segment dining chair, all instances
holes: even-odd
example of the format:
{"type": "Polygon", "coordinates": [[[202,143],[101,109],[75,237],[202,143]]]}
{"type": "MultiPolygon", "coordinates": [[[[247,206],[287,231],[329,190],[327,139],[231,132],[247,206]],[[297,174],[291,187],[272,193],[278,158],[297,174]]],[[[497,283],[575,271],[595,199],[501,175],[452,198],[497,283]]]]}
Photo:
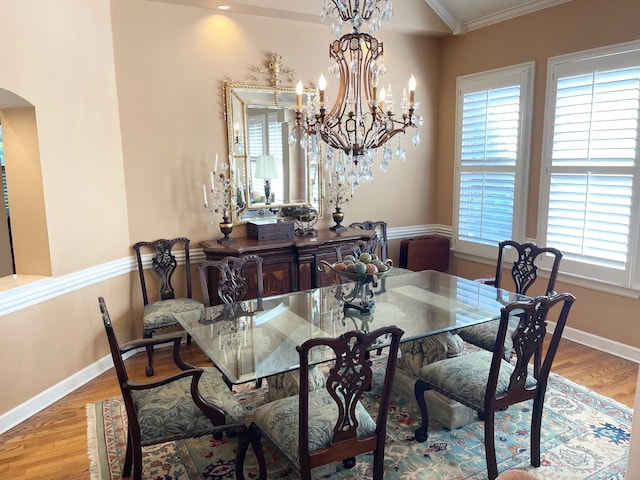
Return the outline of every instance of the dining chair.
{"type": "Polygon", "coordinates": [[[539,296],[527,302],[514,302],[502,308],[496,343],[497,348],[493,352],[481,350],[429,364],[420,369],[420,377],[415,386],[415,397],[422,415],[422,423],[415,433],[416,440],[421,443],[427,440],[429,420],[428,410],[424,395],[426,390],[434,390],[473,409],[484,422],[484,440],[486,461],[489,479],[493,480],[498,476],[495,443],[495,417],[497,412],[517,403],[533,400],[530,437],[531,463],[534,467],[540,466],[540,443],[543,408],[549,373],[562,336],[570,309],[575,299],[570,293],[539,296]],[[514,362],[504,360],[504,346],[511,318],[518,318],[518,324],[513,334],[514,362]],[[553,313],[555,325],[549,339],[545,339],[549,318],[553,313]]]}
{"type": "MultiPolygon", "coordinates": [[[[189,251],[190,239],[183,237],[171,239],[160,239],[152,241],[141,241],[134,244],[144,306],[143,317],[143,336],[150,339],[156,331],[167,328],[180,327],[173,314],[202,308],[202,304],[192,298],[192,290],[191,269],[189,251]],[[177,296],[172,281],[178,265],[178,253],[184,258],[184,277],[185,282],[182,286],[186,289],[186,297],[177,296]],[[146,254],[151,254],[151,270],[144,268],[146,254]],[[159,284],[158,293],[153,300],[151,296],[153,284],[159,284]]],[[[146,370],[147,376],[153,376],[153,346],[147,346],[148,363],[146,370]]],[[[191,337],[187,335],[187,343],[191,344],[191,337]]]]}
{"type": "MultiPolygon", "coordinates": [[[[220,260],[206,260],[196,266],[200,281],[202,295],[205,307],[211,307],[212,303],[209,278],[213,274],[211,269],[217,271],[217,294],[222,303],[229,307],[236,302],[249,299],[251,289],[255,290],[255,297],[260,303],[264,295],[263,276],[262,272],[263,258],[257,255],[249,255],[242,257],[227,256],[220,260]]],[[[256,387],[262,386],[262,380],[256,380],[256,387]]],[[[230,388],[232,384],[225,378],[226,382],[230,388]]]]}
{"type": "Polygon", "coordinates": [[[387,246],[388,242],[387,229],[387,223],[383,221],[372,221],[369,220],[361,222],[354,222],[349,225],[350,228],[354,228],[372,231],[376,233],[378,247],[375,252],[368,252],[371,253],[377,253],[381,260],[384,260],[388,258],[388,251],[387,246]]]}
{"type": "MultiPolygon", "coordinates": [[[[122,345],[118,343],[104,298],[99,296],[99,305],[118,381],[125,406],[128,421],[126,454],[122,477],[128,477],[131,473],[134,480],[142,479],[142,447],[179,439],[199,437],[210,434],[219,439],[225,432],[229,436],[238,436],[240,443],[251,443],[244,420],[244,409],[228,388],[218,372],[212,368],[196,368],[183,361],[180,356],[181,334],[159,335],[155,337],[135,340],[122,345]],[[130,379],[123,357],[126,353],[143,347],[173,343],[173,361],[181,371],[157,380],[139,381],[130,379]]],[[[260,441],[254,441],[253,445],[257,455],[262,456],[260,441]]],[[[237,456],[235,469],[242,468],[242,463],[237,456]]]]}
{"type": "MultiPolygon", "coordinates": [[[[383,479],[384,453],[387,419],[400,339],[404,332],[401,328],[392,326],[378,329],[368,333],[359,330],[347,332],[336,338],[317,338],[308,340],[297,348],[300,358],[300,393],[296,395],[261,405],[254,410],[252,423],[249,428],[252,441],[260,440],[263,434],[275,444],[299,471],[299,479],[310,479],[313,468],[335,462],[342,461],[346,469],[355,466],[356,455],[373,451],[373,479],[383,479]],[[369,413],[360,400],[365,391],[371,387],[373,378],[372,362],[366,353],[373,348],[380,337],[390,346],[375,416],[369,413]],[[317,350],[330,351],[336,360],[330,367],[325,387],[310,391],[308,382],[310,367],[317,350]]],[[[239,452],[239,457],[243,459],[247,451],[239,452]]]]}
{"type": "MultiPolygon", "coordinates": [[[[549,273],[549,277],[543,294],[553,294],[561,260],[563,255],[559,250],[551,247],[540,247],[532,243],[520,243],[510,240],[500,242],[495,278],[479,279],[483,283],[499,288],[503,288],[521,294],[526,295],[529,290],[539,280],[539,264],[546,257],[552,257],[552,263],[549,273]],[[515,251],[516,257],[511,268],[511,282],[507,285],[503,280],[503,268],[510,249],[515,251]]],[[[458,331],[459,336],[465,341],[489,351],[494,351],[499,321],[495,320],[481,324],[463,328],[458,331]]],[[[511,341],[511,335],[506,335],[505,360],[511,358],[513,351],[511,341]]],[[[517,324],[517,319],[512,319],[509,326],[509,333],[513,332],[517,324]]]]}

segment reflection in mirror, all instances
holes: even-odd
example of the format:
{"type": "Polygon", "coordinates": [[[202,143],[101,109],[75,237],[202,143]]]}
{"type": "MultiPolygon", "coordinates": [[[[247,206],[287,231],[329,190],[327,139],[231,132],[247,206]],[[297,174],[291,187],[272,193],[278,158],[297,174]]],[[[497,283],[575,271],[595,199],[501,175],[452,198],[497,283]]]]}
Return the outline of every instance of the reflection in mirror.
{"type": "MultiPolygon", "coordinates": [[[[298,141],[288,141],[295,122],[296,95],[294,87],[281,87],[279,78],[273,78],[271,86],[249,85],[226,82],[224,86],[232,173],[235,182],[237,210],[233,219],[235,223],[241,223],[251,219],[280,216],[282,207],[301,206],[310,206],[320,212],[320,190],[322,170],[319,166],[319,159],[310,159],[298,141]]],[[[314,94],[313,90],[307,90],[308,95],[314,94]]]]}

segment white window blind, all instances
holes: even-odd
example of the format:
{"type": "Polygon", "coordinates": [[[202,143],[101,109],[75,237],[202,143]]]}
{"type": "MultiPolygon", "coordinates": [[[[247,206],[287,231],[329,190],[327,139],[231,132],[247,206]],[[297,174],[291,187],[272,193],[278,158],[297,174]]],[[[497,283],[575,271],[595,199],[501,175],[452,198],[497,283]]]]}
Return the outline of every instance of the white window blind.
{"type": "Polygon", "coordinates": [[[543,202],[540,237],[548,244],[564,252],[563,270],[628,286],[633,283],[631,269],[634,252],[631,241],[637,206],[633,206],[638,156],[638,127],[640,107],[640,55],[633,53],[597,51],[591,58],[580,55],[576,58],[562,57],[550,60],[550,75],[548,95],[551,102],[548,107],[546,153],[543,163],[543,202]]]}
{"type": "Polygon", "coordinates": [[[275,203],[284,202],[283,193],[283,174],[282,170],[283,160],[283,144],[287,146],[287,139],[283,139],[282,124],[279,118],[279,112],[271,112],[267,115],[268,131],[268,148],[269,154],[273,156],[276,161],[276,167],[278,170],[278,177],[271,180],[271,188],[275,195],[275,203]]]}
{"type": "Polygon", "coordinates": [[[524,212],[526,163],[528,163],[529,121],[533,63],[458,78],[458,87],[456,162],[456,198],[454,216],[454,249],[484,256],[495,256],[495,248],[500,241],[508,239],[521,239],[523,235],[523,225],[520,212],[524,212]]]}

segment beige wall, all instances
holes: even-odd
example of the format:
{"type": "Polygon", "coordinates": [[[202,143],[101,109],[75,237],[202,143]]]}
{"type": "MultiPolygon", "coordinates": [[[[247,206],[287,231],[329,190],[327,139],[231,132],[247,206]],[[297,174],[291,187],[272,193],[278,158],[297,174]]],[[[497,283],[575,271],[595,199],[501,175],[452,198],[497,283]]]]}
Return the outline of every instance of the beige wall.
{"type": "Polygon", "coordinates": [[[51,266],[42,179],[35,114],[33,107],[3,109],[0,113],[0,119],[3,129],[3,141],[6,157],[12,159],[6,163],[9,196],[11,200],[11,215],[12,229],[11,236],[13,241],[16,270],[22,274],[47,276],[51,275],[51,266]]]}
{"type": "MultiPolygon", "coordinates": [[[[297,70],[292,87],[299,78],[306,84],[315,83],[328,64],[328,47],[332,37],[327,26],[248,16],[160,3],[127,0],[114,2],[114,41],[131,239],[183,234],[195,241],[221,237],[217,223],[211,225],[202,205],[202,183],[207,182],[216,152],[226,159],[227,139],[223,100],[222,82],[229,77],[239,82],[249,81],[252,66],[264,67],[271,53],[280,53],[284,66],[297,70]]],[[[383,84],[392,83],[398,102],[412,72],[417,77],[420,110],[427,120],[421,129],[422,145],[416,149],[407,137],[408,161],[394,163],[387,174],[382,174],[376,165],[374,183],[363,186],[347,208],[346,222],[385,218],[391,226],[424,225],[435,220],[435,180],[430,173],[435,163],[437,95],[437,68],[439,57],[436,40],[382,31],[379,37],[384,43],[387,72],[383,84]],[[390,202],[394,185],[403,185],[396,201],[390,202]],[[418,204],[422,208],[407,208],[418,204]]],[[[242,235],[243,229],[238,226],[233,235],[242,235]]],[[[264,77],[261,82],[268,86],[270,78],[264,77]]]]}
{"type": "MultiPolygon", "coordinates": [[[[44,201],[45,230],[36,235],[47,235],[50,254],[50,272],[56,278],[131,255],[118,106],[116,90],[109,0],[30,0],[24,1],[0,0],[2,67],[0,71],[0,87],[21,97],[34,106],[40,166],[33,165],[35,176],[41,176],[40,189],[45,196],[11,208],[35,208],[44,201]]],[[[125,333],[132,335],[128,314],[131,304],[130,274],[117,279],[93,285],[90,278],[86,279],[88,287],[0,317],[0,338],[4,339],[0,353],[0,378],[4,388],[0,399],[0,412],[6,412],[90,365],[107,353],[96,298],[99,293],[112,298],[116,322],[126,322],[125,333]]],[[[29,243],[35,258],[41,253],[33,243],[29,243]]],[[[4,111],[9,124],[11,112],[4,111]]],[[[27,242],[35,241],[35,233],[27,242]]]]}
{"type": "MultiPolygon", "coordinates": [[[[640,3],[636,0],[574,0],[567,3],[532,14],[471,32],[465,36],[443,39],[441,44],[440,91],[437,179],[437,223],[451,226],[453,206],[452,202],[455,113],[455,89],[457,76],[528,62],[535,61],[534,105],[526,232],[528,238],[536,238],[540,166],[547,67],[548,57],[640,39],[638,20],[640,16],[640,3]]],[[[640,347],[640,330],[629,326],[629,319],[634,318],[640,305],[640,301],[600,292],[561,282],[556,289],[573,293],[578,297],[567,325],[583,331],[636,347],[640,347]]],[[[464,276],[487,275],[492,268],[458,260],[454,262],[452,272],[464,276]]]]}

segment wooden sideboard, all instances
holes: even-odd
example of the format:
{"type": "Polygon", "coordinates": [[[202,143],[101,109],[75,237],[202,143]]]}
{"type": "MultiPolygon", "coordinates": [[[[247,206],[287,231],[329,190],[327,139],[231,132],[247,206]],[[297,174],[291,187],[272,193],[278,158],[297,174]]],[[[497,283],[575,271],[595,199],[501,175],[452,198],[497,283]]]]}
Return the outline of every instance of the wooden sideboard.
{"type": "MultiPolygon", "coordinates": [[[[360,240],[368,240],[374,232],[352,228],[340,233],[328,230],[318,230],[316,236],[295,237],[290,239],[261,241],[248,238],[237,238],[235,243],[223,245],[214,240],[200,242],[207,259],[219,260],[227,256],[235,256],[239,257],[251,254],[260,255],[263,259],[264,296],[269,296],[304,290],[316,287],[339,283],[338,277],[331,273],[318,272],[317,266],[322,259],[332,263],[336,261],[336,247],[342,244],[350,244],[360,240]]],[[[211,302],[219,303],[217,292],[217,279],[211,278],[209,282],[211,302]]],[[[254,296],[255,292],[249,291],[250,296],[254,296]]]]}

